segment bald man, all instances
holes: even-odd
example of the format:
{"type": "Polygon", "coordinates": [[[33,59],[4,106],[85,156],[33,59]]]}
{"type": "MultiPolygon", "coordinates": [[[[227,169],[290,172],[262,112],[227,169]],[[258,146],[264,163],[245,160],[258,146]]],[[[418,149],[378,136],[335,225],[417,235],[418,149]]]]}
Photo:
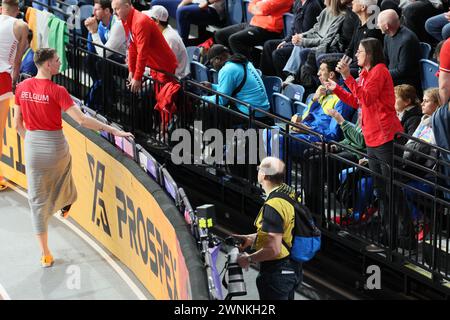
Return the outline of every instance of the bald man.
{"type": "MultiPolygon", "coordinates": [[[[16,18],[19,12],[18,0],[4,0],[1,2],[0,13],[0,67],[0,159],[2,155],[3,135],[9,110],[9,100],[13,95],[13,89],[19,77],[21,64],[23,55],[28,45],[28,27],[26,23],[16,18]]],[[[0,171],[0,191],[6,189],[6,184],[0,171]]]]}
{"type": "Polygon", "coordinates": [[[129,42],[128,55],[129,78],[131,91],[136,93],[141,89],[142,79],[146,65],[151,68],[151,77],[163,85],[174,80],[162,72],[157,72],[157,70],[165,72],[174,75],[177,67],[177,62],[176,57],[159,30],[155,22],[144,14],[133,8],[130,0],[112,0],[112,7],[114,12],[122,22],[125,30],[126,37],[129,42]]]}
{"type": "Polygon", "coordinates": [[[384,53],[387,65],[394,82],[394,85],[407,84],[414,86],[421,93],[421,85],[419,73],[420,66],[419,62],[420,58],[420,47],[419,40],[413,32],[400,24],[400,20],[397,13],[392,8],[381,12],[378,17],[378,26],[385,35],[384,40],[384,53]]]}
{"type": "Polygon", "coordinates": [[[238,257],[238,263],[242,268],[247,269],[251,263],[260,263],[260,271],[256,281],[258,291],[261,300],[293,300],[296,288],[301,282],[301,264],[290,259],[290,249],[292,245],[292,229],[294,225],[295,212],[294,205],[297,200],[295,190],[284,183],[286,168],[284,162],[277,158],[267,157],[262,160],[258,170],[258,181],[268,196],[255,221],[256,233],[247,235],[233,235],[234,237],[242,240],[241,251],[250,246],[256,251],[251,254],[244,252],[238,257]]]}

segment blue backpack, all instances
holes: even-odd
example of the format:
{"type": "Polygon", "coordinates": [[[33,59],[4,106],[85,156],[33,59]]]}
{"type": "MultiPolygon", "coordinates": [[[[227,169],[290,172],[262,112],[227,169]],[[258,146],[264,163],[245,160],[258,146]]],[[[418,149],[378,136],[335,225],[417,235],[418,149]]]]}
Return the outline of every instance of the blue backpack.
{"type": "Polygon", "coordinates": [[[293,239],[292,243],[292,247],[289,247],[286,242],[282,240],[283,245],[290,251],[291,259],[298,262],[306,262],[312,259],[320,248],[321,244],[321,232],[315,224],[310,210],[305,206],[293,199],[288,194],[281,192],[273,192],[270,196],[270,198],[281,198],[287,201],[293,205],[295,209],[295,219],[294,226],[292,230],[293,239]]]}

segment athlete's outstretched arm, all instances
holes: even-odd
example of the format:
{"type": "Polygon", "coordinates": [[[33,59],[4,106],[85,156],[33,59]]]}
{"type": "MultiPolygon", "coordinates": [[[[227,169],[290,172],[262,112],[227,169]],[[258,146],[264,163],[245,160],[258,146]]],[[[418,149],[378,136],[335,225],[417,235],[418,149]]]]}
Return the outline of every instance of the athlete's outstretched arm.
{"type": "Polygon", "coordinates": [[[67,109],[66,113],[83,127],[94,130],[99,131],[105,131],[110,133],[116,136],[127,137],[133,137],[132,133],[122,131],[101,122],[91,117],[86,116],[80,109],[77,105],[75,105],[67,109]]]}

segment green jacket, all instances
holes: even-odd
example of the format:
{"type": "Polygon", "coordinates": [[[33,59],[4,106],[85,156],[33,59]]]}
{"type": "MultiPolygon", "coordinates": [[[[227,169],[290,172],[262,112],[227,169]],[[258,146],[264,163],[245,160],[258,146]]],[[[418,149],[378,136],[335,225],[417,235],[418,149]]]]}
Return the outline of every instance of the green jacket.
{"type": "MultiPolygon", "coordinates": [[[[66,47],[69,42],[68,30],[66,22],[61,20],[53,15],[48,19],[49,35],[48,44],[50,48],[52,48],[56,50],[61,62],[60,72],[67,70],[68,64],[66,54],[66,47]]],[[[75,30],[72,31],[75,32],[75,30]]]]}
{"type": "Polygon", "coordinates": [[[341,125],[341,129],[343,133],[344,139],[340,143],[361,152],[366,152],[366,147],[364,138],[361,127],[358,119],[356,125],[346,120],[345,120],[343,124],[341,125]]]}

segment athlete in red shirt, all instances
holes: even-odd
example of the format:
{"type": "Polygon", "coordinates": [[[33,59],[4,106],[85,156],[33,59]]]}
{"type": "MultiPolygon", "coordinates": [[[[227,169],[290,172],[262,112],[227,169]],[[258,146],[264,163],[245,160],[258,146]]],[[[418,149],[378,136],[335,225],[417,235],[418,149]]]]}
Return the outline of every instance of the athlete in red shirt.
{"type": "MultiPolygon", "coordinates": [[[[13,85],[17,80],[19,75],[21,60],[27,45],[28,27],[25,22],[15,18],[19,12],[17,0],[3,0],[0,5],[1,6],[0,23],[0,112],[0,158],[2,157],[3,135],[9,110],[9,101],[13,94],[13,85]]],[[[0,171],[0,191],[7,188],[0,171]]]]}
{"type": "Polygon", "coordinates": [[[15,127],[25,142],[25,159],[28,187],[28,195],[33,227],[42,251],[41,263],[43,267],[51,267],[54,261],[48,246],[47,240],[49,219],[58,209],[61,216],[67,217],[71,206],[77,197],[76,188],[71,177],[71,158],[68,145],[62,131],[62,120],[61,111],[65,112],[82,126],[90,129],[106,131],[116,136],[129,137],[133,134],[121,131],[85,115],[73,101],[65,88],[52,82],[51,77],[58,74],[61,63],[54,49],[43,48],[35,52],[34,61],[38,69],[37,77],[20,82],[15,93],[14,120],[15,127]]]}
{"type": "Polygon", "coordinates": [[[440,53],[440,61],[439,84],[439,90],[441,102],[445,103],[449,100],[450,96],[450,38],[445,41],[442,47],[440,53]]]}
{"type": "Polygon", "coordinates": [[[171,77],[167,76],[163,73],[155,71],[158,70],[174,75],[177,65],[177,61],[175,56],[155,23],[149,17],[133,8],[131,4],[130,0],[112,0],[112,7],[115,13],[122,21],[129,44],[128,53],[129,80],[131,85],[131,92],[137,92],[140,90],[145,67],[147,66],[151,68],[151,76],[163,84],[172,81],[171,77]]]}

